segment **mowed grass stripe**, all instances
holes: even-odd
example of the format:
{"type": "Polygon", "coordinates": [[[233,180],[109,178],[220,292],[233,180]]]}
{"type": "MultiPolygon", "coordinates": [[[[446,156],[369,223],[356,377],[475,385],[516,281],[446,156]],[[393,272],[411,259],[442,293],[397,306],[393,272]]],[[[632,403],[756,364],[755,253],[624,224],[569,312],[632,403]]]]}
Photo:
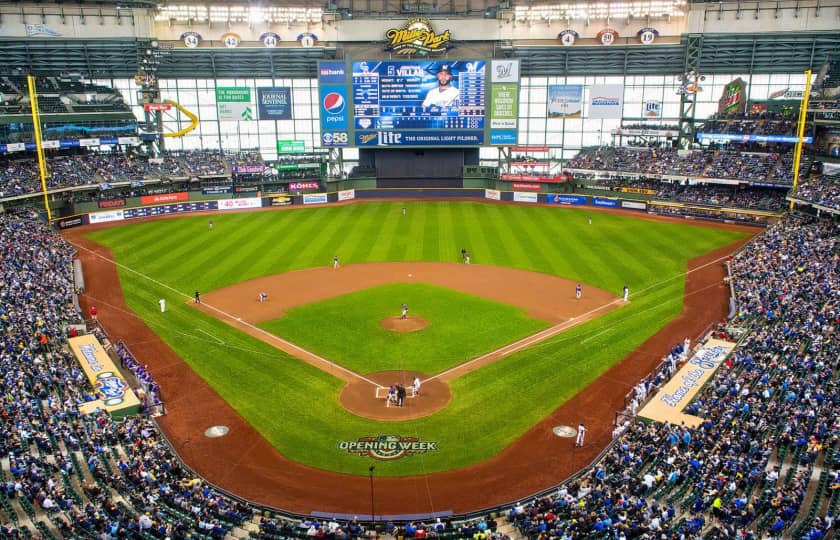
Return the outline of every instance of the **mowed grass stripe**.
{"type": "MultiPolygon", "coordinates": [[[[130,272],[120,272],[128,304],[285,456],[317,468],[364,475],[370,462],[337,450],[338,442],[381,433],[413,434],[439,443],[440,450],[422,457],[377,464],[377,473],[389,476],[421,474],[466,466],[494,455],[620,359],[679,312],[684,283],[682,277],[645,290],[633,286],[630,304],[536,346],[460,378],[452,383],[453,398],[447,408],[428,418],[385,425],[348,414],[337,401],[341,382],[179,302],[161,316],[156,300],[162,289],[130,272]],[[196,329],[203,328],[223,342],[186,336],[199,334],[196,329]],[[277,386],[280,379],[292,386],[277,386]]],[[[476,255],[477,262],[538,270],[574,278],[566,271],[584,266],[576,259],[604,257],[600,251],[613,251],[618,258],[626,255],[612,247],[619,230],[627,236],[621,240],[639,261],[632,262],[651,274],[639,280],[652,286],[676,268],[685,268],[687,258],[701,254],[700,246],[717,247],[744,235],[710,228],[644,221],[625,216],[594,213],[592,230],[576,210],[452,202],[410,202],[406,221],[397,223],[393,239],[382,248],[387,260],[415,260],[435,252],[417,243],[434,243],[440,260],[456,260],[469,237],[489,245],[491,259],[476,255]],[[507,247],[517,240],[510,233],[512,219],[523,229],[532,229],[531,222],[548,224],[529,238],[545,255],[526,260],[507,247]],[[664,251],[655,244],[678,238],[683,245],[664,251]],[[551,257],[562,249],[564,255],[560,272],[551,257]],[[434,218],[438,231],[432,239],[426,220],[434,218]],[[556,228],[563,228],[567,243],[558,246],[556,228]],[[455,254],[444,247],[452,236],[455,254]],[[441,231],[449,215],[450,231],[441,231]],[[646,234],[656,234],[654,241],[646,241],[646,234]],[[597,226],[602,238],[591,232],[597,226]],[[524,212],[538,212],[523,219],[524,212]],[[473,212],[477,217],[459,217],[473,212]]],[[[262,235],[284,230],[295,239],[275,252],[276,262],[269,272],[285,271],[314,260],[320,266],[331,263],[333,247],[313,246],[312,238],[324,233],[327,222],[358,220],[379,214],[380,208],[399,216],[402,203],[359,203],[350,206],[269,212],[277,221],[241,241],[263,243],[262,235]],[[302,230],[314,236],[299,236],[302,230]]],[[[152,277],[171,286],[176,276],[190,276],[189,289],[205,290],[220,278],[205,275],[203,264],[194,257],[167,260],[152,277]]],[[[149,261],[138,254],[138,236],[124,232],[134,226],[98,231],[93,236],[112,245],[121,262],[131,260],[133,269],[147,273],[149,261]]],[[[615,274],[605,268],[584,278],[584,284],[610,289],[615,274]]],[[[235,256],[224,263],[240,269],[223,278],[231,284],[256,271],[235,256]]],[[[156,224],[162,240],[172,236],[168,228],[178,229],[182,223],[167,219],[156,224]]],[[[196,253],[201,253],[206,235],[195,234],[182,240],[196,253]]],[[[333,339],[330,329],[316,322],[312,336],[320,341],[333,339]]],[[[344,226],[349,242],[364,241],[363,231],[344,226]]],[[[223,218],[250,222],[256,214],[241,214],[223,218]]],[[[200,217],[195,232],[206,232],[206,217],[200,217]]],[[[373,261],[377,250],[370,250],[364,256],[373,261]]],[[[250,247],[234,245],[230,253],[250,247]]],[[[604,266],[612,266],[610,258],[603,258],[604,266]]],[[[364,344],[355,353],[366,355],[364,344]]],[[[155,242],[154,234],[141,241],[155,242]]],[[[383,230],[379,242],[388,240],[383,230]]]]}
{"type": "Polygon", "coordinates": [[[395,212],[396,208],[392,205],[388,204],[381,204],[381,220],[372,222],[372,226],[377,229],[375,241],[369,243],[369,248],[365,256],[359,260],[378,261],[385,261],[390,260],[388,255],[394,245],[400,243],[402,235],[399,230],[407,219],[407,215],[403,216],[401,211],[395,212]]]}
{"type": "Polygon", "coordinates": [[[452,204],[449,202],[443,202],[438,205],[436,215],[437,219],[438,239],[437,237],[438,260],[445,262],[460,262],[459,255],[460,248],[455,240],[454,233],[456,225],[453,216],[452,204]]]}
{"type": "Polygon", "coordinates": [[[429,212],[433,212],[434,203],[430,205],[425,204],[421,205],[417,205],[410,220],[408,233],[403,254],[403,260],[415,261],[422,260],[424,249],[425,234],[427,215],[429,212]]]}

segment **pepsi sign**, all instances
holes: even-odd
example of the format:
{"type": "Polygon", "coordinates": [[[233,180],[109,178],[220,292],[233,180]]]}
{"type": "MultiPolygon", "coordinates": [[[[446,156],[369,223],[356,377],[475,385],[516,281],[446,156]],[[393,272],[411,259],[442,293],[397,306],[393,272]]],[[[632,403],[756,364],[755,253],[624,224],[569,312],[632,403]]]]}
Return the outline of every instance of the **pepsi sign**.
{"type": "Polygon", "coordinates": [[[321,131],[326,132],[336,130],[346,130],[348,127],[348,120],[347,91],[344,86],[325,86],[321,85],[319,90],[320,100],[321,131]]]}

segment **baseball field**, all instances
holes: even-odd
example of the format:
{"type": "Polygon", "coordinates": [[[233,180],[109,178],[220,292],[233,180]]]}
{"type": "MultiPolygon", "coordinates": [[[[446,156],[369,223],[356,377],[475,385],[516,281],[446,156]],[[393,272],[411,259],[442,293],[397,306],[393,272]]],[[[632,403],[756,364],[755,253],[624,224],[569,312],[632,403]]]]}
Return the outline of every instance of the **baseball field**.
{"type": "MultiPolygon", "coordinates": [[[[541,206],[520,206],[465,202],[371,202],[332,207],[213,215],[212,231],[207,216],[162,219],[87,232],[87,238],[108,248],[96,257],[115,260],[124,304],[177,355],[178,360],[149,359],[171,411],[194,390],[176,374],[178,362],[185,363],[283,458],[311,469],[364,476],[373,462],[378,476],[417,477],[467,468],[496,457],[640,346],[682,312],[689,260],[747,238],[748,233],[735,229],[642,219],[633,215],[541,206]],[[439,400],[433,410],[423,409],[424,394],[409,399],[406,411],[391,412],[377,396],[376,386],[387,386],[392,378],[409,379],[417,374],[439,400]],[[372,457],[353,451],[353,442],[393,436],[418,452],[372,457]],[[403,302],[423,327],[409,332],[396,331],[383,322],[397,318],[403,302]],[[356,385],[356,409],[347,406],[347,387],[356,385]],[[494,352],[516,341],[524,344],[494,357],[494,352]],[[624,284],[631,288],[629,303],[620,300],[624,284]],[[468,249],[472,264],[464,265],[460,250],[468,249]],[[202,306],[193,304],[194,290],[202,292],[202,306]],[[357,404],[369,394],[370,412],[357,404]],[[575,284],[582,284],[582,299],[575,299],[575,284]],[[160,313],[159,298],[167,299],[167,312],[160,313]],[[334,255],[340,258],[341,268],[332,269],[334,255]],[[264,290],[269,300],[257,301],[264,290]]],[[[105,313],[117,301],[92,289],[89,300],[105,313]]],[[[720,266],[724,253],[704,264],[720,266]]],[[[142,341],[128,346],[142,353],[142,341]]],[[[194,426],[197,434],[211,424],[194,426]]],[[[629,388],[635,380],[620,381],[629,388]]]]}

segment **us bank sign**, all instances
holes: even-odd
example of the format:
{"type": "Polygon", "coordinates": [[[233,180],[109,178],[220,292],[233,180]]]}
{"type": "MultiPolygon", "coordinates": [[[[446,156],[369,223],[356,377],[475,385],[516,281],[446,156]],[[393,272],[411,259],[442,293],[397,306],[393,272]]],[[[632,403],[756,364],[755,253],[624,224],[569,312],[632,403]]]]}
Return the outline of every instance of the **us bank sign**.
{"type": "Polygon", "coordinates": [[[423,441],[416,437],[405,437],[397,435],[379,435],[375,436],[361,437],[354,441],[342,441],[338,443],[338,448],[351,454],[357,454],[361,456],[368,456],[377,460],[388,461],[416,455],[438,450],[438,441],[423,441]]]}

